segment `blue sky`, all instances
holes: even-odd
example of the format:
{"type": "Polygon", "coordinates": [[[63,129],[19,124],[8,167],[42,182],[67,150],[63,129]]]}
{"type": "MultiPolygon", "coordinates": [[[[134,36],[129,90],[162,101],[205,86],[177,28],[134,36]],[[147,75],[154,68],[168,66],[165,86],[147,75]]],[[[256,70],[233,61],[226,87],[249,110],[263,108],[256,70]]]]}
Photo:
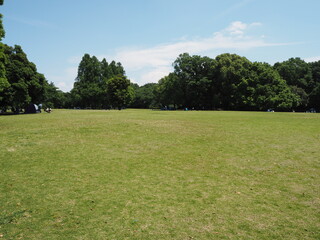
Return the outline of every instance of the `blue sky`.
{"type": "Polygon", "coordinates": [[[20,45],[27,54],[29,59],[37,65],[38,71],[44,74],[49,82],[54,82],[62,91],[69,91],[72,87],[77,74],[77,68],[82,57],[86,53],[97,56],[101,60],[104,56],[109,63],[113,60],[122,62],[129,80],[142,85],[148,82],[156,82],[172,70],[172,64],[179,54],[186,52],[198,55],[214,57],[222,53],[235,53],[254,61],[273,63],[286,60],[292,57],[300,57],[308,61],[320,60],[320,33],[319,29],[320,21],[320,0],[155,0],[37,0],[5,0],[4,5],[0,7],[0,11],[4,16],[3,22],[6,32],[6,36],[3,42],[9,45],[20,45]]]}

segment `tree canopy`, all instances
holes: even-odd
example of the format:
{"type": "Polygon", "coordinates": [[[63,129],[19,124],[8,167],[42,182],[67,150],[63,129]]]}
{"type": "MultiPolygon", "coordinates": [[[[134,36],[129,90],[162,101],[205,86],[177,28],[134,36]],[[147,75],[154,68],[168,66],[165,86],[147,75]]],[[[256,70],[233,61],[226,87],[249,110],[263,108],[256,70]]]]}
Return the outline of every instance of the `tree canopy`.
{"type": "Polygon", "coordinates": [[[5,88],[1,96],[0,106],[5,109],[11,107],[15,111],[19,111],[19,109],[25,108],[30,102],[38,104],[44,102],[45,89],[47,85],[47,81],[43,74],[38,73],[37,70],[36,65],[28,60],[27,56],[24,52],[20,46],[16,45],[13,47],[7,46],[9,45],[4,45],[4,52],[6,60],[5,65],[6,73],[6,77],[9,83],[5,88]]]}
{"type": "Polygon", "coordinates": [[[286,61],[277,63],[272,66],[266,63],[256,62],[251,62],[247,58],[234,54],[227,53],[219,55],[215,59],[196,55],[191,56],[187,53],[179,55],[173,64],[173,71],[155,83],[148,83],[142,86],[132,83],[125,75],[125,71],[121,64],[114,61],[108,63],[106,59],[99,60],[95,57],[85,53],[79,65],[77,76],[75,80],[73,89],[69,93],[65,93],[60,90],[52,83],[48,83],[43,74],[38,73],[35,64],[29,61],[21,47],[17,45],[12,47],[3,44],[3,49],[5,76],[0,93],[0,108],[5,109],[10,108],[17,111],[30,103],[42,103],[46,106],[64,108],[90,108],[99,109],[114,108],[121,109],[126,107],[143,108],[161,108],[165,106],[176,109],[182,109],[186,108],[204,110],[220,109],[231,110],[260,110],[273,109],[281,111],[288,111],[297,110],[304,111],[310,108],[320,109],[320,62],[307,63],[299,58],[292,58],[286,61]]]}
{"type": "MultiPolygon", "coordinates": [[[[6,62],[6,60],[4,52],[4,45],[2,42],[2,38],[4,38],[5,34],[5,33],[2,22],[2,14],[0,14],[0,102],[3,101],[3,95],[5,91],[9,86],[9,83],[6,77],[5,60],[6,62]]],[[[3,0],[0,0],[0,5],[3,5],[3,0]]]]}
{"type": "Polygon", "coordinates": [[[251,62],[247,58],[228,53],[219,55],[214,59],[203,57],[197,55],[191,56],[187,53],[180,55],[173,64],[174,71],[159,81],[157,90],[159,103],[163,106],[170,105],[179,108],[206,109],[245,110],[265,110],[270,108],[285,111],[297,109],[299,110],[314,107],[318,108],[317,101],[319,97],[319,78],[320,72],[318,63],[307,63],[299,58],[291,59],[281,63],[277,63],[273,66],[266,63],[256,62],[251,62]]]}
{"type": "MultiPolygon", "coordinates": [[[[90,56],[89,54],[85,54],[82,59],[79,65],[77,78],[75,80],[74,86],[71,92],[71,96],[74,107],[87,108],[94,108],[98,109],[104,108],[108,108],[112,105],[119,107],[117,103],[111,102],[116,99],[114,97],[115,95],[119,96],[119,92],[115,93],[111,92],[110,88],[112,87],[107,85],[111,83],[110,79],[114,79],[114,81],[124,79],[128,80],[130,86],[130,81],[125,77],[125,73],[124,69],[121,64],[114,61],[109,64],[104,58],[101,62],[94,56],[90,56]],[[110,94],[115,94],[112,98],[110,94]]],[[[128,101],[124,101],[123,104],[128,104],[128,101]]],[[[125,88],[128,91],[132,89],[125,88]]],[[[122,87],[121,83],[118,87],[122,87]]],[[[113,90],[117,90],[114,87],[113,90]]]]}
{"type": "Polygon", "coordinates": [[[109,103],[111,107],[116,108],[120,110],[129,104],[130,104],[134,96],[134,91],[131,85],[129,80],[124,76],[120,74],[117,75],[112,77],[107,80],[106,85],[107,85],[106,92],[108,97],[109,103]]]}

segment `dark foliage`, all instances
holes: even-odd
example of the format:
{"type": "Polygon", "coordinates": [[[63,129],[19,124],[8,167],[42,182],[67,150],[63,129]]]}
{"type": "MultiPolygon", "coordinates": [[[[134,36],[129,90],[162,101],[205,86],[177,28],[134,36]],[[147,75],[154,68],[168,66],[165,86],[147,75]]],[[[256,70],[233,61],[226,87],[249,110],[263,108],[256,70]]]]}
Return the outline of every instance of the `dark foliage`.
{"type": "Polygon", "coordinates": [[[157,89],[156,98],[161,106],[173,105],[175,108],[204,109],[247,110],[262,110],[273,109],[282,111],[303,110],[310,108],[319,108],[319,98],[320,85],[319,81],[320,71],[320,66],[319,62],[311,63],[307,63],[299,58],[293,58],[281,63],[277,63],[273,66],[266,63],[255,62],[251,62],[247,59],[234,54],[222,54],[213,59],[207,57],[193,56],[186,53],[180,55],[174,63],[174,72],[163,78],[159,81],[157,89]]]}

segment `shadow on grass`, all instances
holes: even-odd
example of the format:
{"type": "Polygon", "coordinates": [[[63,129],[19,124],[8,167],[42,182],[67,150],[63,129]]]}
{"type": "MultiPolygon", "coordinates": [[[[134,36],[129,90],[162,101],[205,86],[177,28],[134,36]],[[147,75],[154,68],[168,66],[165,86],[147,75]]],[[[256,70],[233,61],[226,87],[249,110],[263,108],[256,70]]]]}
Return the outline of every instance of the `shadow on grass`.
{"type": "Polygon", "coordinates": [[[25,210],[20,210],[22,211],[17,211],[13,213],[10,215],[4,216],[0,216],[0,225],[4,225],[9,224],[13,222],[19,218],[23,217],[25,212],[28,212],[25,210]]]}

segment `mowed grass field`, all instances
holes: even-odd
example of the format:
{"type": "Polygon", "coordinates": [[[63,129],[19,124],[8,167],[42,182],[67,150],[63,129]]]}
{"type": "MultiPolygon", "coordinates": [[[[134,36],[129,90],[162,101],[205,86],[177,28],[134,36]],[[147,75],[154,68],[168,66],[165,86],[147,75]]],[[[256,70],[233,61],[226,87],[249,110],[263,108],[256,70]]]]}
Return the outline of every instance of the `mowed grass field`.
{"type": "Polygon", "coordinates": [[[196,111],[158,111],[129,109],[121,111],[67,110],[55,110],[50,114],[45,113],[32,115],[0,116],[0,239],[287,239],[320,239],[320,114],[288,113],[196,111]]]}

